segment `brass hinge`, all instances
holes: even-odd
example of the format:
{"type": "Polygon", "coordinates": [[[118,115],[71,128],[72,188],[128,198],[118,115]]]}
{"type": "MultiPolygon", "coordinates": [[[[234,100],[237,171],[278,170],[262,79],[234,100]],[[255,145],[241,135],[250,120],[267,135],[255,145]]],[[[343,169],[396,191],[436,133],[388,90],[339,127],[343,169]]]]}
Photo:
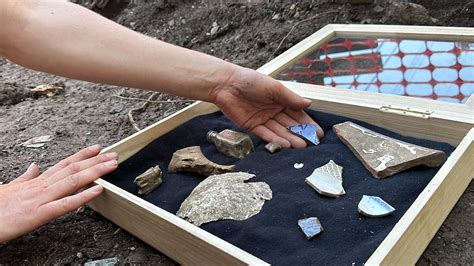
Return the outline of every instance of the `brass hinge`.
{"type": "Polygon", "coordinates": [[[433,112],[434,111],[405,107],[396,106],[390,105],[384,105],[378,109],[383,112],[385,112],[394,113],[402,115],[417,117],[421,118],[428,119],[433,112]]]}

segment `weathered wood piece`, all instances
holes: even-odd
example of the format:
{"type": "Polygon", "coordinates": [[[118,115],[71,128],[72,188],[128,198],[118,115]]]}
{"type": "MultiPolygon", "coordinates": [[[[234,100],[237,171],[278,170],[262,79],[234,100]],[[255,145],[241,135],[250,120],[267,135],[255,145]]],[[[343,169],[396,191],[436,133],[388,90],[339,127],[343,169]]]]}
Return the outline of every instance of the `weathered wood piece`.
{"type": "Polygon", "coordinates": [[[345,191],[342,185],[343,182],[342,177],[342,169],[344,168],[338,165],[333,161],[331,159],[330,162],[314,170],[312,174],[305,179],[305,182],[319,193],[319,194],[331,197],[338,197],[345,194],[345,191]]]}
{"type": "Polygon", "coordinates": [[[308,217],[310,218],[302,219],[298,220],[298,224],[308,240],[309,240],[313,239],[316,235],[320,234],[323,230],[323,228],[318,218],[316,217],[308,217]]]}
{"type": "Polygon", "coordinates": [[[333,129],[339,138],[356,156],[372,174],[375,178],[384,178],[395,174],[415,166],[421,165],[425,165],[429,167],[436,167],[442,164],[445,156],[443,151],[431,149],[412,144],[388,137],[379,133],[373,131],[351,122],[345,122],[333,126],[333,129]]]}
{"type": "Polygon", "coordinates": [[[157,166],[150,168],[140,175],[135,178],[134,183],[138,185],[139,187],[138,194],[141,195],[147,195],[156,189],[162,182],[162,172],[158,164],[157,166]]]}
{"type": "Polygon", "coordinates": [[[266,200],[271,200],[272,196],[272,192],[268,184],[261,182],[251,182],[253,183],[244,182],[256,176],[251,174],[243,172],[236,172],[210,176],[200,183],[183,203],[177,213],[178,216],[185,219],[198,226],[204,223],[226,219],[239,220],[244,220],[259,213],[263,206],[266,200]]]}
{"type": "Polygon", "coordinates": [[[190,147],[184,148],[176,151],[173,155],[168,168],[168,172],[172,173],[181,171],[192,172],[200,174],[206,176],[220,174],[233,171],[235,166],[236,165],[223,165],[217,164],[209,160],[203,155],[200,146],[192,146],[190,147]]]}
{"type": "Polygon", "coordinates": [[[358,212],[363,215],[365,216],[372,217],[383,217],[388,215],[394,212],[396,210],[392,206],[379,197],[377,196],[373,196],[363,195],[362,199],[361,200],[358,205],[358,212]]]}

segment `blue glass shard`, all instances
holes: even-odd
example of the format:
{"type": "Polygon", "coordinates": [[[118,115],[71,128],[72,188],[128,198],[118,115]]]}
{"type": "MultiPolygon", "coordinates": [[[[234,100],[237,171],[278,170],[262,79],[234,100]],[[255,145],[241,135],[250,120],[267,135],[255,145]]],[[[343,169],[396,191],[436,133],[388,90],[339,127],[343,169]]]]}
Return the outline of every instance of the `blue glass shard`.
{"type": "Polygon", "coordinates": [[[320,143],[319,139],[317,135],[317,126],[313,124],[299,124],[301,125],[297,125],[289,126],[288,129],[290,132],[302,138],[311,145],[317,145],[320,143]]]}
{"type": "Polygon", "coordinates": [[[298,220],[298,224],[301,229],[309,240],[313,238],[324,230],[318,218],[316,217],[308,217],[310,218],[302,219],[298,220]]]}

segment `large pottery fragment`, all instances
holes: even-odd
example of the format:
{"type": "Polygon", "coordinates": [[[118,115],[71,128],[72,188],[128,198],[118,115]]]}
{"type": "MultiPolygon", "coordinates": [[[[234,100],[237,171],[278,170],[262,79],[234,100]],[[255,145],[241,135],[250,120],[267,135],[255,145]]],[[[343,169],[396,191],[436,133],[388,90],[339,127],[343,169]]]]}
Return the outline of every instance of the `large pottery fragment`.
{"type": "Polygon", "coordinates": [[[381,134],[373,131],[351,122],[345,122],[333,126],[333,129],[341,141],[350,148],[350,149],[371,173],[377,178],[382,178],[393,175],[402,171],[418,165],[423,165],[431,167],[436,167],[442,165],[444,158],[444,151],[431,149],[401,141],[381,134]]]}
{"type": "Polygon", "coordinates": [[[178,216],[198,226],[204,223],[226,219],[239,220],[244,220],[257,214],[261,211],[265,201],[272,199],[272,192],[268,184],[261,182],[244,182],[256,176],[251,174],[243,172],[236,172],[210,176],[203,181],[197,186],[194,189],[188,197],[181,205],[177,213],[178,216]]]}
{"type": "Polygon", "coordinates": [[[358,212],[363,215],[371,217],[381,217],[386,216],[394,212],[396,208],[394,208],[382,199],[380,197],[374,196],[363,195],[362,199],[361,200],[358,205],[358,212]]]}
{"type": "Polygon", "coordinates": [[[150,168],[142,174],[135,178],[134,183],[138,185],[139,189],[137,194],[143,195],[147,195],[156,189],[162,182],[162,172],[159,166],[157,164],[157,166],[150,168]]]}
{"type": "Polygon", "coordinates": [[[168,168],[168,172],[172,173],[181,171],[198,173],[202,175],[206,176],[225,173],[226,172],[230,172],[234,170],[235,165],[223,165],[217,164],[209,160],[203,155],[199,146],[193,146],[177,150],[173,155],[168,168]]]}
{"type": "Polygon", "coordinates": [[[319,193],[326,196],[333,197],[338,197],[346,193],[342,185],[342,169],[344,168],[338,165],[331,160],[327,164],[315,169],[312,174],[305,179],[305,182],[319,193]]]}

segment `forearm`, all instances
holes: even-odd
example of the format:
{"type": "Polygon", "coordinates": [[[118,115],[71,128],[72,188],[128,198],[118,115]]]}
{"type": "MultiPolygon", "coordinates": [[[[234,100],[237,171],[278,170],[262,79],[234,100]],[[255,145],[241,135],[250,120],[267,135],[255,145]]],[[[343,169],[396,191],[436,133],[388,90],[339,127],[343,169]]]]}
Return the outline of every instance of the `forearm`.
{"type": "Polygon", "coordinates": [[[222,60],[214,57],[179,47],[137,33],[70,2],[44,1],[29,2],[21,13],[21,22],[11,26],[17,28],[7,40],[8,44],[4,50],[5,56],[12,61],[26,67],[71,78],[101,83],[155,90],[160,90],[172,94],[200,100],[212,101],[211,91],[227,80],[238,67],[222,60]]]}

